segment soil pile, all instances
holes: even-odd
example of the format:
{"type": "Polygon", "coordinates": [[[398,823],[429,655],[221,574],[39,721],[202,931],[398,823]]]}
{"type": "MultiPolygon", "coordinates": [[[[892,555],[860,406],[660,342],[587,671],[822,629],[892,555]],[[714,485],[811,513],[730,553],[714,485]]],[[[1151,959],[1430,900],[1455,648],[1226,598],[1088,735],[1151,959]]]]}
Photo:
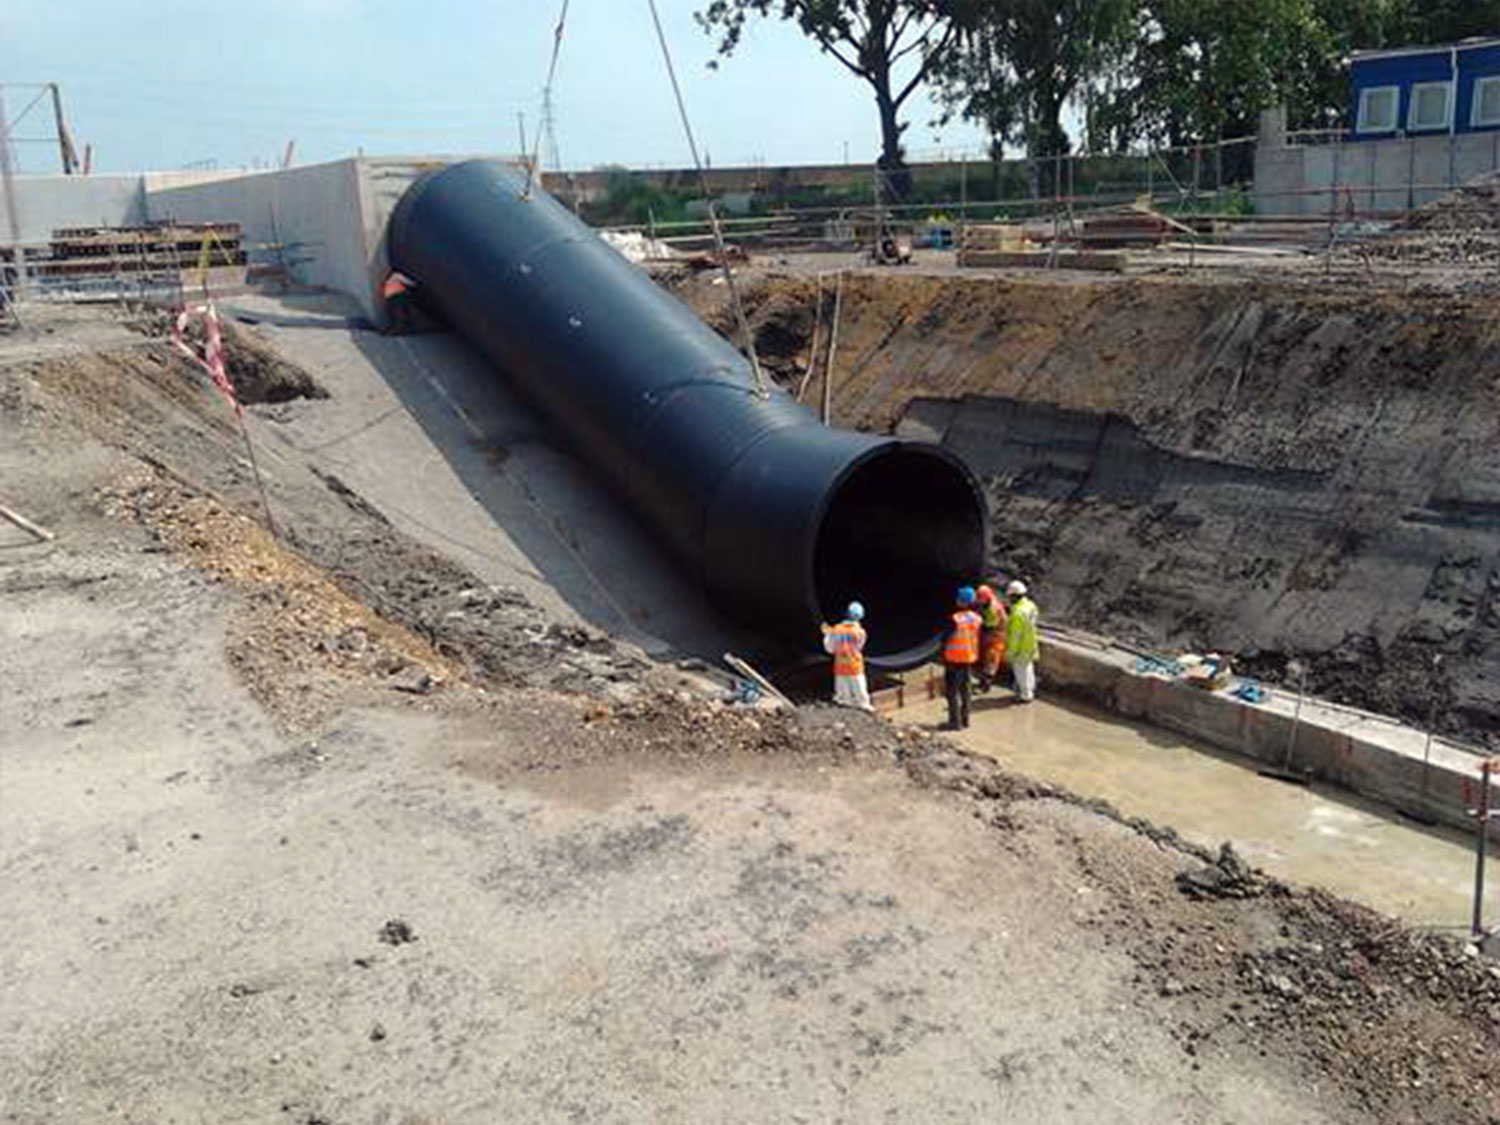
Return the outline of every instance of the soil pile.
{"type": "MultiPolygon", "coordinates": [[[[220,328],[225,360],[225,368],[241,404],[272,404],[304,399],[328,398],[328,393],[306,370],[285,360],[258,338],[231,321],[221,320],[220,328]]],[[[132,321],[130,325],[149,339],[164,343],[169,340],[174,327],[174,320],[169,314],[151,312],[132,321]]],[[[205,341],[202,321],[195,319],[189,323],[185,336],[190,345],[201,350],[205,341]]]]}
{"type": "Polygon", "coordinates": [[[1401,225],[1406,229],[1421,231],[1476,229],[1500,233],[1500,173],[1494,173],[1477,179],[1419,210],[1401,225]]]}

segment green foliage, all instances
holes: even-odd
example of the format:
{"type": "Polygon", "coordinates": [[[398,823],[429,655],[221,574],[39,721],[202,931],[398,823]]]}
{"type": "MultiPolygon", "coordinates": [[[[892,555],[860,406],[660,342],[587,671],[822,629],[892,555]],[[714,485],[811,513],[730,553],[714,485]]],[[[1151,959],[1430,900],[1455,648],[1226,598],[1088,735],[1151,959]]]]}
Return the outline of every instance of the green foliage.
{"type": "Polygon", "coordinates": [[[1071,146],[1062,124],[1062,108],[1096,75],[1129,30],[1138,0],[996,0],[973,7],[962,27],[958,43],[938,72],[940,99],[949,111],[981,125],[992,139],[992,148],[998,153],[1006,143],[1021,144],[1030,155],[1066,153],[1071,146]]]}
{"type": "Polygon", "coordinates": [[[1108,82],[1096,80],[1087,90],[1088,119],[1097,136],[1116,148],[1135,142],[1180,145],[1254,134],[1260,111],[1279,104],[1286,105],[1293,128],[1330,128],[1347,121],[1348,82],[1347,57],[1353,50],[1449,42],[1469,35],[1500,32],[1500,0],[1139,0],[1134,19],[1134,45],[1116,61],[1108,82]]]}
{"type": "Polygon", "coordinates": [[[689,218],[687,204],[700,194],[690,189],[657,188],[622,167],[608,169],[611,173],[603,199],[582,204],[581,211],[584,219],[594,225],[631,225],[648,226],[654,223],[681,221],[689,218]]]}
{"type": "Polygon", "coordinates": [[[1336,43],[1318,17],[1314,0],[1145,0],[1136,17],[1136,46],[1123,67],[1127,77],[1121,87],[1095,105],[1095,118],[1117,143],[1139,140],[1158,145],[1178,145],[1253,134],[1260,110],[1285,101],[1292,106],[1294,119],[1307,113],[1307,97],[1319,93],[1315,64],[1337,54],[1336,43]]]}
{"type": "MultiPolygon", "coordinates": [[[[1074,145],[1063,124],[1069,104],[1081,111],[1086,144],[1094,151],[1123,151],[1136,145],[1189,146],[1255,134],[1262,110],[1284,103],[1293,128],[1333,128],[1348,122],[1348,56],[1355,50],[1446,43],[1472,36],[1500,34],[1500,0],[711,0],[696,17],[726,58],[740,46],[746,25],[755,18],[786,19],[873,90],[883,129],[881,163],[901,198],[917,200],[901,150],[902,106],[923,81],[935,86],[945,121],[960,117],[984,128],[996,159],[1011,145],[1033,155],[1067,153],[1074,145]],[[910,75],[898,84],[894,71],[911,66],[910,75]]],[[[1236,151],[1222,171],[1225,183],[1249,177],[1249,151],[1236,151]]],[[[1037,164],[1029,188],[1038,195],[1052,194],[1048,165],[1037,164]]]]}
{"type": "MultiPolygon", "coordinates": [[[[1262,109],[1286,104],[1293,128],[1330,128],[1348,120],[1348,54],[1360,49],[1446,43],[1471,36],[1500,34],[1500,0],[994,0],[975,6],[962,26],[958,45],[937,71],[939,97],[949,116],[960,116],[985,128],[997,152],[1006,144],[1023,146],[1032,155],[1068,152],[1071,143],[1061,126],[1063,106],[1071,102],[1082,110],[1087,142],[1092,149],[1119,150],[1135,144],[1184,145],[1254,134],[1262,109]]],[[[1230,169],[1236,178],[1248,174],[1248,166],[1230,169]]]]}
{"type": "Polygon", "coordinates": [[[740,44],[747,21],[759,17],[792,21],[827,54],[872,88],[880,118],[882,141],[880,165],[893,171],[893,186],[900,196],[910,184],[905,176],[901,137],[907,126],[900,116],[904,103],[938,66],[943,64],[970,9],[984,7],[982,0],[714,0],[695,17],[705,31],[719,37],[718,53],[727,58],[740,44]],[[903,62],[914,66],[914,72],[902,82],[895,72],[903,62]]]}
{"type": "Polygon", "coordinates": [[[1376,46],[1391,46],[1433,44],[1452,42],[1471,37],[1500,35],[1500,0],[1395,0],[1375,6],[1390,9],[1385,19],[1386,41],[1376,46]]]}

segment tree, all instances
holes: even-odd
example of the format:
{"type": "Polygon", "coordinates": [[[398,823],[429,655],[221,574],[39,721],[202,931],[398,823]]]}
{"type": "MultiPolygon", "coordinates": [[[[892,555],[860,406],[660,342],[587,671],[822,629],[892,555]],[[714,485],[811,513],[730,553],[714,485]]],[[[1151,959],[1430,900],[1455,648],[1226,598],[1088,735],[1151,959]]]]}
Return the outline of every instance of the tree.
{"type": "Polygon", "coordinates": [[[1349,111],[1348,58],[1356,50],[1443,43],[1500,29],[1500,0],[1142,0],[1135,45],[1122,69],[1127,79],[1103,109],[1103,121],[1119,141],[1142,140],[1179,145],[1210,142],[1228,136],[1253,136],[1261,110],[1284,103],[1294,127],[1335,128],[1347,124],[1349,111]]]}
{"type": "Polygon", "coordinates": [[[910,178],[900,140],[907,125],[900,118],[904,103],[943,61],[954,42],[964,12],[971,4],[961,0],[716,0],[695,16],[704,30],[719,37],[718,53],[728,58],[740,44],[746,22],[757,16],[792,21],[827,54],[872,88],[879,113],[882,145],[879,163],[897,197],[909,194],[910,178]],[[897,77],[897,70],[905,63],[916,68],[904,82],[897,77]]]}
{"type": "Polygon", "coordinates": [[[1434,45],[1453,42],[1470,37],[1493,36],[1500,32],[1500,0],[1394,0],[1390,26],[1389,46],[1420,45],[1434,45]]]}
{"type": "Polygon", "coordinates": [[[1254,135],[1262,109],[1287,103],[1295,121],[1322,107],[1326,92],[1314,81],[1318,63],[1337,57],[1337,46],[1315,8],[1315,0],[1145,0],[1137,18],[1136,45],[1124,67],[1128,78],[1103,112],[1116,138],[1179,146],[1254,135]]]}
{"type": "MultiPolygon", "coordinates": [[[[1072,146],[1062,122],[1063,108],[1092,80],[1130,25],[1139,0],[993,0],[977,7],[960,27],[959,41],[941,65],[942,99],[949,109],[986,128],[997,156],[1007,142],[1022,144],[1030,157],[1065,155],[1072,146]]],[[[1051,169],[1039,164],[1039,189],[1050,191],[1051,169]]]]}

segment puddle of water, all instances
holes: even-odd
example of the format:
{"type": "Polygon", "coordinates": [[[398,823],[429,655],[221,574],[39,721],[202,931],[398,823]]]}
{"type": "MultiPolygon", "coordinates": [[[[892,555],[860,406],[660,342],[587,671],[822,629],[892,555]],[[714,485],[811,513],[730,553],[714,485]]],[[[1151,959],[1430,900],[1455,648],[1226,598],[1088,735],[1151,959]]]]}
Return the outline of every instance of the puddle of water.
{"type": "MultiPolygon", "coordinates": [[[[1474,839],[1445,828],[1422,828],[1369,801],[1327,787],[1291,785],[1258,776],[1255,764],[1155,727],[1130,723],[1068,700],[1042,699],[1028,706],[1011,705],[1009,693],[976,698],[970,730],[953,735],[966,749],[987,755],[1022,774],[1061,785],[1086,797],[1107,799],[1124,813],[1172,827],[1188,839],[1211,848],[1229,839],[1246,859],[1281,878],[1323,888],[1421,926],[1466,929],[1472,908],[1474,839]]],[[[893,716],[897,721],[934,728],[946,719],[945,707],[940,701],[917,704],[893,716]]],[[[1500,874],[1491,879],[1485,918],[1500,921],[1500,874]]]]}

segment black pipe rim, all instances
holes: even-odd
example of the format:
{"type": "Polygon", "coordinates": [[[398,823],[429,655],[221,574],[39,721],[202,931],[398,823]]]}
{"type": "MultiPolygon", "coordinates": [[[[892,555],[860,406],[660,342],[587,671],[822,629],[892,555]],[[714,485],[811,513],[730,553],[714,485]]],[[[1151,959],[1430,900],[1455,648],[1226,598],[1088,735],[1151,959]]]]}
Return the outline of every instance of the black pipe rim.
{"type": "MultiPolygon", "coordinates": [[[[872,446],[849,460],[824,489],[814,512],[814,532],[808,539],[804,565],[803,586],[810,600],[805,607],[813,620],[822,620],[825,607],[818,604],[818,589],[816,562],[826,517],[846,484],[873,463],[893,457],[915,455],[927,457],[944,464],[962,480],[973,503],[978,520],[977,532],[981,550],[979,556],[981,567],[986,556],[989,534],[988,509],[980,483],[966,462],[945,447],[934,443],[907,439],[891,438],[872,446]]],[[[938,631],[928,640],[894,653],[866,653],[867,664],[884,670],[899,671],[917,667],[929,661],[943,641],[942,624],[937,624],[938,631]]],[[[972,579],[977,582],[980,577],[977,573],[972,579]]]]}

